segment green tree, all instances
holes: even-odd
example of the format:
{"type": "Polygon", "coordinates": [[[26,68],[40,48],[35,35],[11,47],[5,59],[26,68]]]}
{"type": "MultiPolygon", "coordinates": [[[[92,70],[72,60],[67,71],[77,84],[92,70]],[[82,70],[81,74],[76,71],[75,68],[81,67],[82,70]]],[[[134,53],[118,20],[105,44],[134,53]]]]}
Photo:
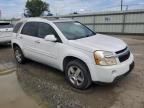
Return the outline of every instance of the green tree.
{"type": "Polygon", "coordinates": [[[25,12],[25,16],[30,17],[37,17],[41,15],[44,11],[49,11],[49,4],[41,0],[28,0],[26,3],[26,7],[25,5],[26,9],[25,12]]]}

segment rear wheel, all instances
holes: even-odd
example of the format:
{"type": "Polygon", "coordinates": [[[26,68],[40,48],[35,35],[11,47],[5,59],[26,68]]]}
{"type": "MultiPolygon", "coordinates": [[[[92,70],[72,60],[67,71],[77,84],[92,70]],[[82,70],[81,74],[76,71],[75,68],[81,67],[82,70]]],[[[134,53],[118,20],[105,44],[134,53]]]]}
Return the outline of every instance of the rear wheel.
{"type": "Polygon", "coordinates": [[[19,48],[21,47],[16,46],[14,49],[14,54],[17,62],[21,64],[25,63],[25,58],[21,49],[19,48]]]}
{"type": "Polygon", "coordinates": [[[89,71],[87,67],[82,61],[78,60],[72,60],[74,61],[70,61],[67,65],[65,69],[65,75],[68,82],[74,87],[78,89],[84,89],[88,88],[91,84],[91,77],[89,71]]]}

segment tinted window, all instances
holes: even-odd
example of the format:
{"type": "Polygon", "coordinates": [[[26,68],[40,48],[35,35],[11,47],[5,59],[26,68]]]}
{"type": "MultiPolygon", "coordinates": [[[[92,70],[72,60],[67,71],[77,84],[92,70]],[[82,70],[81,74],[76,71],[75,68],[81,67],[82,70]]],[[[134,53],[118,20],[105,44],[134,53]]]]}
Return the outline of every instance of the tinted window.
{"type": "Polygon", "coordinates": [[[38,23],[36,22],[29,22],[25,24],[23,28],[21,33],[26,35],[33,36],[37,36],[38,28],[38,23]]]}
{"type": "Polygon", "coordinates": [[[39,25],[38,36],[41,38],[43,38],[47,35],[52,35],[50,34],[57,36],[56,32],[55,31],[49,24],[45,23],[39,23],[39,25]]]}
{"type": "Polygon", "coordinates": [[[0,23],[0,28],[13,28],[13,25],[9,23],[0,23]]]}
{"type": "Polygon", "coordinates": [[[13,32],[16,33],[18,32],[20,28],[23,23],[21,22],[17,24],[16,25],[14,28],[13,32]]]}

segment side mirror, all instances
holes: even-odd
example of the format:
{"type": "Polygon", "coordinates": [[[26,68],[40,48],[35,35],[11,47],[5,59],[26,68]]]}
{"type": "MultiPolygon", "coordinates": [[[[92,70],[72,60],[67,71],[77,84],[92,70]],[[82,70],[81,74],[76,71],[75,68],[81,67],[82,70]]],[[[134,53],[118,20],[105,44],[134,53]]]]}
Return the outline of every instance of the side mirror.
{"type": "Polygon", "coordinates": [[[47,35],[44,39],[47,41],[56,42],[57,40],[55,36],[53,35],[47,35]]]}

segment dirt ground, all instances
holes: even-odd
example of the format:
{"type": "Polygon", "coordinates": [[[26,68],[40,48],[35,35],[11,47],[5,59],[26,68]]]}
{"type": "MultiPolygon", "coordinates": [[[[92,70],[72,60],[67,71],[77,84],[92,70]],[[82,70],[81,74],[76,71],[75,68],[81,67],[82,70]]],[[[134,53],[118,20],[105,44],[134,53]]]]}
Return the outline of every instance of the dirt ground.
{"type": "Polygon", "coordinates": [[[143,69],[144,63],[144,36],[115,36],[122,39],[127,42],[129,46],[135,57],[135,67],[131,74],[130,74],[125,78],[115,84],[105,85],[99,85],[93,84],[88,90],[82,91],[73,88],[65,81],[63,73],[57,70],[39,63],[32,61],[28,61],[26,64],[22,65],[17,64],[13,56],[13,52],[10,46],[0,45],[0,108],[38,108],[144,108],[144,67],[143,69]],[[3,72],[8,72],[4,75],[3,72]]]}

